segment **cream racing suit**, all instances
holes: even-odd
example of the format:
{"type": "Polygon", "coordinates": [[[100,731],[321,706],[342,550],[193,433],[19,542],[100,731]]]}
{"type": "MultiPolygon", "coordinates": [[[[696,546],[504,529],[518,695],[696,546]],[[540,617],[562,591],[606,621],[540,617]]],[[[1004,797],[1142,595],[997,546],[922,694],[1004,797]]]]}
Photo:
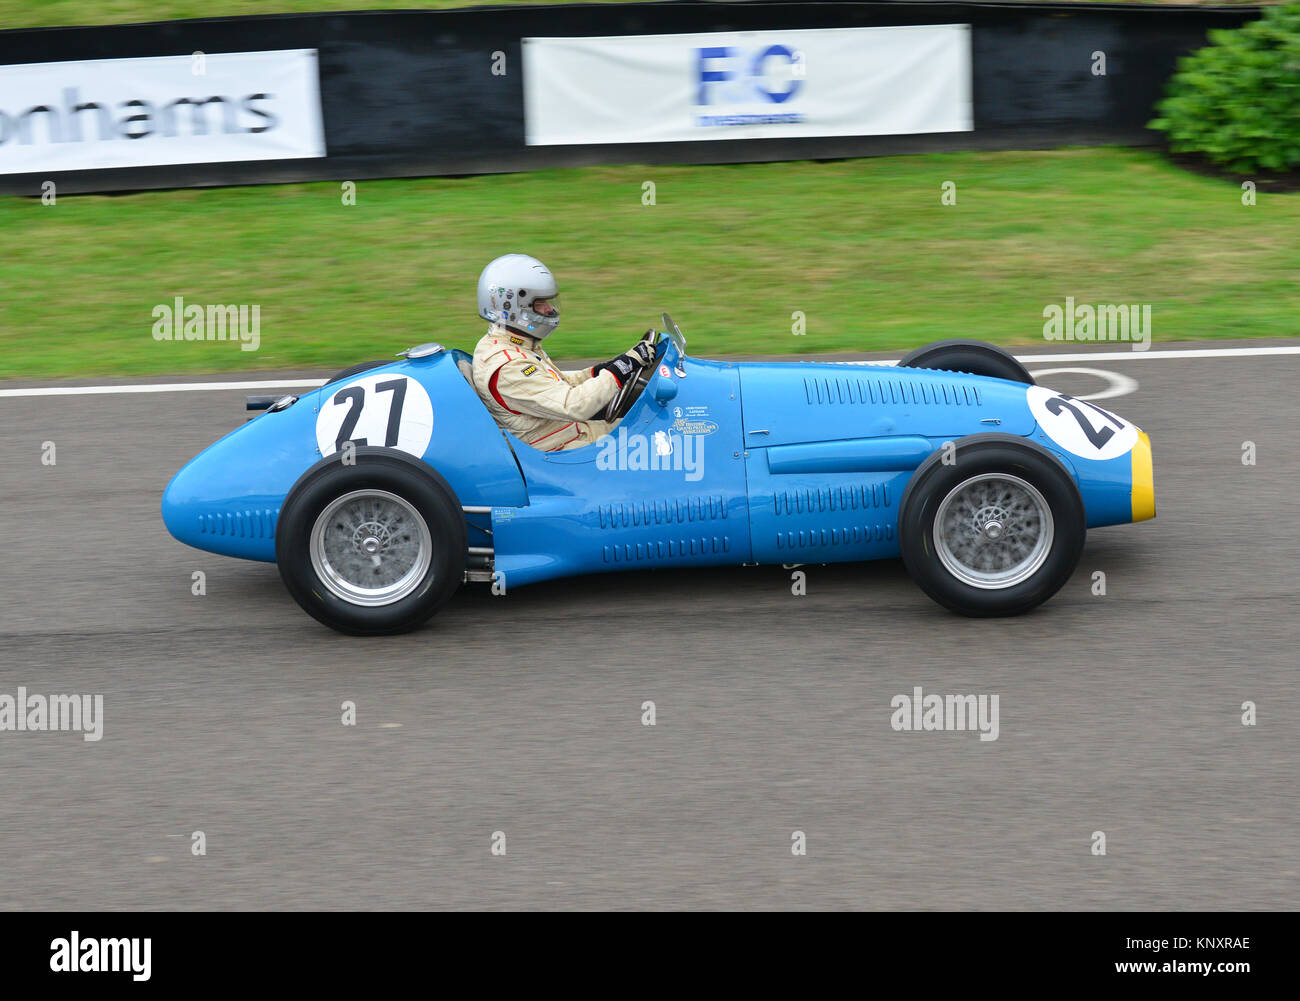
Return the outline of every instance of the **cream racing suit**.
{"type": "Polygon", "coordinates": [[[590,369],[562,372],[541,347],[539,340],[494,325],[476,346],[473,357],[473,380],[477,392],[498,424],[540,451],[555,451],[576,448],[593,442],[613,429],[614,423],[590,419],[616,397],[620,387],[613,373],[605,370],[593,378],[590,369]]]}

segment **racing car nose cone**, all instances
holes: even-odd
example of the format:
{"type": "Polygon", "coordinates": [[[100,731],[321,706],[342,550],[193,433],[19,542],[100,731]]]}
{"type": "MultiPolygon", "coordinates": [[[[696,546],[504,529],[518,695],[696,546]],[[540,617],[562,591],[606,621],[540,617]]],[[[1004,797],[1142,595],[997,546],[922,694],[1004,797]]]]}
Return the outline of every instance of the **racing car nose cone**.
{"type": "Polygon", "coordinates": [[[990,540],[996,540],[1003,534],[1003,527],[999,521],[991,520],[984,525],[983,532],[986,537],[990,540]]]}
{"type": "Polygon", "coordinates": [[[1154,491],[1152,451],[1149,437],[1145,431],[1139,431],[1137,444],[1133,448],[1131,452],[1132,486],[1131,493],[1131,512],[1133,523],[1156,517],[1154,491]]]}

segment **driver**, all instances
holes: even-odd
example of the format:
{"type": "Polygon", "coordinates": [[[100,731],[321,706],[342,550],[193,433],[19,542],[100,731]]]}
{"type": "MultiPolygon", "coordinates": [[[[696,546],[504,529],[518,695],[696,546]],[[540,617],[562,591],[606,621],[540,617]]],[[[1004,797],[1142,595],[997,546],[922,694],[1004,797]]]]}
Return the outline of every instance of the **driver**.
{"type": "Polygon", "coordinates": [[[557,327],[560,314],[557,283],[551,273],[539,260],[523,254],[508,254],[491,261],[480,275],[477,293],[479,315],[493,324],[478,343],[473,356],[473,379],[476,390],[498,424],[540,451],[560,451],[592,443],[612,429],[614,422],[593,419],[613,400],[626,381],[655,359],[655,346],[643,340],[626,353],[585,371],[561,371],[543,350],[540,342],[557,327]]]}

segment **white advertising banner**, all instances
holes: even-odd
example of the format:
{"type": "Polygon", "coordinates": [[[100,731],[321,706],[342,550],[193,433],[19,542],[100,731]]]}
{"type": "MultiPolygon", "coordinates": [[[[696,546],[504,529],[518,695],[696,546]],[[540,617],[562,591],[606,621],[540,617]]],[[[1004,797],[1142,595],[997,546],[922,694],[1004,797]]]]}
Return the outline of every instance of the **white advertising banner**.
{"type": "Polygon", "coordinates": [[[929,25],[575,38],[525,38],[522,46],[527,144],[552,145],[769,138],[915,134],[972,131],[970,25],[929,25]]]}
{"type": "Polygon", "coordinates": [[[316,49],[76,61],[0,66],[0,174],[239,161],[325,157],[316,49]]]}

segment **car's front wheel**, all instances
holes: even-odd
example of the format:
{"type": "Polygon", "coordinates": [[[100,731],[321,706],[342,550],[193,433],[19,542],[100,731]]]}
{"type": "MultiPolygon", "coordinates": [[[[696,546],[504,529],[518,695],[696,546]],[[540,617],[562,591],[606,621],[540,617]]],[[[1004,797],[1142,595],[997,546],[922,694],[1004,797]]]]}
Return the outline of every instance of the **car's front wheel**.
{"type": "Polygon", "coordinates": [[[276,533],[277,563],[287,589],[304,610],[326,625],[352,635],[401,633],[424,623],[451,597],[463,580],[467,548],[464,516],[453,491],[443,478],[415,458],[387,449],[362,447],[355,450],[355,463],[345,463],[340,455],[330,457],[308,471],[290,493],[279,515],[276,533]]]}
{"type": "Polygon", "coordinates": [[[901,500],[899,530],[902,555],[909,574],[931,598],[953,611],[970,616],[1007,616],[1029,611],[1055,594],[1069,578],[1079,562],[1086,533],[1085,511],[1076,483],[1059,461],[1043,448],[1008,435],[990,434],[964,438],[930,456],[915,472],[901,500]]]}

